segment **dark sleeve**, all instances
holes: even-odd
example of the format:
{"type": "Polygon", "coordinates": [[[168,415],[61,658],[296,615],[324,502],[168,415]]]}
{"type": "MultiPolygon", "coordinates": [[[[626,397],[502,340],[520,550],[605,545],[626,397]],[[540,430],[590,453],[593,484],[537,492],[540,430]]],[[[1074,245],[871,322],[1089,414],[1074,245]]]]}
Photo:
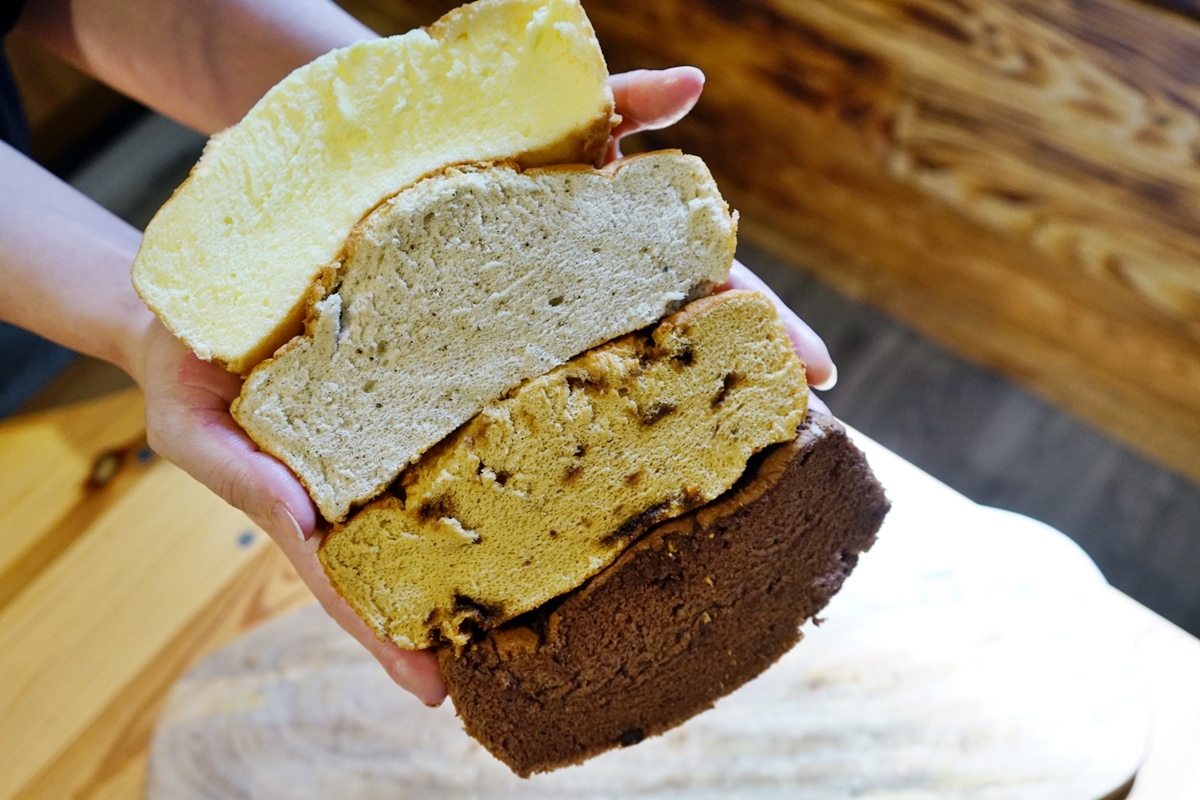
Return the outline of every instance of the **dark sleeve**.
{"type": "Polygon", "coordinates": [[[24,0],[0,0],[0,139],[26,154],[31,153],[31,139],[28,125],[17,89],[10,70],[3,44],[3,39],[16,23],[24,0]]]}

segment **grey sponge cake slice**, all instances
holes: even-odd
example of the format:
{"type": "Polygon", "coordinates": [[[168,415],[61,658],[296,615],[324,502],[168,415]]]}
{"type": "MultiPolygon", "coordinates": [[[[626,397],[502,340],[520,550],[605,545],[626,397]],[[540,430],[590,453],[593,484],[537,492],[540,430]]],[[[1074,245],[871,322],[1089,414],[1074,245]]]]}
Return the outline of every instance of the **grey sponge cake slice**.
{"type": "Polygon", "coordinates": [[[326,520],[342,520],[352,506],[376,497],[411,461],[524,379],[542,374],[588,348],[653,323],[724,281],[734,255],[736,222],[701,159],[670,151],[631,157],[600,170],[579,166],[523,170],[511,165],[453,168],[420,182],[379,207],[358,226],[347,243],[344,264],[323,283],[324,296],[313,302],[307,331],[251,373],[231,411],[259,447],[281,459],[301,478],[326,520]]]}
{"type": "Polygon", "coordinates": [[[652,529],[609,566],[577,590],[487,633],[458,656],[452,646],[439,649],[438,657],[449,692],[468,732],[520,776],[577,763],[612,747],[629,746],[678,725],[764,671],[801,638],[799,626],[819,612],[840,588],[862,552],[869,548],[889,506],[866,461],[833,418],[813,413],[795,440],[759,454],[737,487],[710,505],[652,529]]]}

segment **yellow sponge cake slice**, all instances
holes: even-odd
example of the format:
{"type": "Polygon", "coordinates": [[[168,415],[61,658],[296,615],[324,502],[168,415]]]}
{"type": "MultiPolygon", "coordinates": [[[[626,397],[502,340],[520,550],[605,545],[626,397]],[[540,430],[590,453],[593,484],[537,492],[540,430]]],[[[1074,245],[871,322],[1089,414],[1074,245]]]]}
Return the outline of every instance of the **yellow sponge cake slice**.
{"type": "Polygon", "coordinates": [[[730,488],[744,472],[750,455],[772,444],[793,439],[807,409],[805,374],[768,299],[753,292],[729,292],[696,301],[650,330],[606,343],[519,387],[509,397],[493,402],[404,473],[394,491],[370,504],[326,537],[319,556],[335,588],[378,634],[411,649],[446,641],[464,645],[472,630],[490,627],[537,607],[580,584],[610,563],[630,542],[651,525],[707,503],[730,488]]]}
{"type": "Polygon", "coordinates": [[[553,163],[597,163],[604,153],[614,114],[606,67],[591,26],[577,0],[482,0],[453,11],[429,29],[336,50],[301,68],[270,90],[239,124],[213,139],[191,176],[149,224],[132,273],[137,290],[164,323],[200,357],[243,374],[302,329],[305,296],[321,271],[337,259],[353,226],[382,201],[425,175],[453,164],[508,159],[527,167],[553,163]]]}

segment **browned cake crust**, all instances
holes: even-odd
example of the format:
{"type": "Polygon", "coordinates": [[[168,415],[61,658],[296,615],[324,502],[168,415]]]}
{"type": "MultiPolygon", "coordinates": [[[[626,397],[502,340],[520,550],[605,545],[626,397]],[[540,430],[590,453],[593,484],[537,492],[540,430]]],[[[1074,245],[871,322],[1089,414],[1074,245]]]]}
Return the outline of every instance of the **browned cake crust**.
{"type": "Polygon", "coordinates": [[[585,585],[487,634],[456,658],[451,648],[439,650],[441,668],[451,696],[468,733],[522,777],[579,762],[608,749],[633,744],[678,725],[765,670],[800,639],[799,626],[824,607],[871,544],[890,505],[865,460],[838,423],[827,415],[811,414],[795,441],[775,446],[753,459],[740,483],[720,499],[688,515],[657,526],[585,585]]]}

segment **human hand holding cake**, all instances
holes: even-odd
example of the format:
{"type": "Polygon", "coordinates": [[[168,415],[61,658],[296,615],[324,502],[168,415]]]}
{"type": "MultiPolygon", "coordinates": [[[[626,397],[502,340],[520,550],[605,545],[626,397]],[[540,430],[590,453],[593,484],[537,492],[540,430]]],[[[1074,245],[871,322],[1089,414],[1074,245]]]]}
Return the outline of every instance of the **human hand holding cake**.
{"type": "MultiPolygon", "coordinates": [[[[446,695],[442,679],[430,652],[402,650],[393,643],[381,641],[334,591],[315,555],[319,514],[303,486],[281,462],[259,449],[230,416],[230,405],[240,392],[243,380],[214,362],[202,361],[156,320],[145,336],[143,352],[148,432],[156,452],[176,463],[231,504],[247,512],[280,546],[328,613],[376,657],[395,681],[428,703],[436,704],[446,695]]],[[[613,76],[615,104],[625,121],[615,135],[626,135],[668,124],[684,114],[694,103],[703,85],[697,70],[688,68],[613,76]]],[[[815,336],[818,347],[802,354],[812,375],[814,363],[830,371],[828,354],[815,336]]]]}
{"type": "MultiPolygon", "coordinates": [[[[552,768],[675,725],[766,667],[797,639],[797,626],[825,603],[870,541],[887,504],[833,420],[814,420],[796,440],[809,401],[804,372],[784,328],[823,380],[832,370],[822,344],[787,311],[782,324],[770,299],[744,291],[703,298],[717,286],[754,282],[747,272],[730,273],[736,224],[701,161],[674,152],[647,154],[605,168],[541,165],[598,163],[608,151],[613,97],[590,26],[575,3],[485,0],[388,46],[374,41],[323,57],[274,88],[237,127],[213,141],[191,178],[148,228],[134,282],[150,306],[197,353],[250,376],[238,395],[238,379],[185,353],[161,328],[152,332],[146,367],[169,378],[147,393],[152,442],[272,529],[327,609],[374,652],[395,679],[431,703],[442,696],[434,645],[468,729],[518,772],[552,768]],[[576,599],[629,579],[664,541],[669,555],[702,532],[692,567],[704,567],[713,602],[688,618],[640,623],[684,641],[636,682],[652,690],[712,656],[705,640],[750,647],[714,621],[758,594],[754,587],[716,586],[721,549],[777,552],[755,571],[772,585],[807,575],[782,594],[782,612],[748,619],[758,654],[645,717],[636,687],[619,690],[606,728],[557,748],[521,740],[524,732],[555,730],[554,689],[537,690],[533,699],[551,714],[497,737],[493,724],[520,692],[521,651],[554,662],[588,657],[586,645],[556,640],[553,626],[569,629],[590,608],[576,599]],[[852,503],[813,529],[821,510],[775,495],[822,481],[801,469],[814,453],[837,462],[852,503]],[[255,441],[296,473],[333,529],[321,547],[321,566],[303,541],[318,523],[305,494],[282,464],[250,445],[223,409],[228,404],[255,441]],[[525,612],[547,614],[551,623],[515,650],[508,645],[525,612]],[[197,451],[181,447],[180,421],[199,435],[197,451]],[[651,526],[691,511],[672,535],[651,526]],[[484,672],[497,676],[506,698],[484,690],[484,672]],[[708,505],[736,485],[735,500],[708,505]],[[418,130],[429,139],[404,150],[418,130]],[[494,647],[500,662],[477,662],[494,647]],[[483,130],[486,117],[513,113],[483,130]]],[[[700,90],[699,74],[687,71],[617,79],[617,110],[629,115],[617,135],[682,116],[700,90]]],[[[571,698],[614,687],[568,690],[571,698]]]]}

